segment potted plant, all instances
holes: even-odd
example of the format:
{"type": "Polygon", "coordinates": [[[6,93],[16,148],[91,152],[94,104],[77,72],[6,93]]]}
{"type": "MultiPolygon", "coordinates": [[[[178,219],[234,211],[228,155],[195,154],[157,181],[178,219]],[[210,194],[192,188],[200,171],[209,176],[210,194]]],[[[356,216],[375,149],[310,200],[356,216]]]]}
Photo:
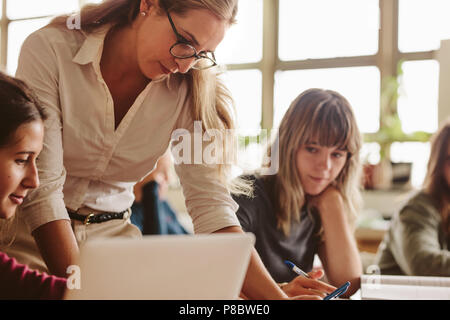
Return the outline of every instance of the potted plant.
{"type": "Polygon", "coordinates": [[[402,65],[403,61],[400,61],[397,68],[397,76],[390,76],[382,80],[381,89],[381,102],[380,127],[377,133],[364,134],[364,142],[377,142],[380,146],[380,161],[377,165],[365,168],[366,177],[364,186],[368,189],[385,189],[395,187],[398,185],[404,186],[410,176],[412,163],[393,163],[391,160],[390,151],[392,143],[397,142],[419,141],[424,142],[429,141],[431,134],[423,131],[419,131],[408,134],[404,133],[398,113],[397,104],[399,98],[402,92],[402,78],[403,74],[402,65]],[[409,176],[404,170],[408,171],[409,167],[409,176]]]}

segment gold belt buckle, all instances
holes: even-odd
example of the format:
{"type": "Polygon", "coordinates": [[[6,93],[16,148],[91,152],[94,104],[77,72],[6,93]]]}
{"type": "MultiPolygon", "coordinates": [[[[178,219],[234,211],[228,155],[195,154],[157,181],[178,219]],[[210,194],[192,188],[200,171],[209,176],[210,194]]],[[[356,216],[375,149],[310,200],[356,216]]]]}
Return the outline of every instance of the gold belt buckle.
{"type": "Polygon", "coordinates": [[[89,221],[92,216],[93,218],[94,214],[92,213],[87,216],[86,217],[84,221],[85,226],[86,225],[89,225],[90,223],[90,221],[89,221]]]}

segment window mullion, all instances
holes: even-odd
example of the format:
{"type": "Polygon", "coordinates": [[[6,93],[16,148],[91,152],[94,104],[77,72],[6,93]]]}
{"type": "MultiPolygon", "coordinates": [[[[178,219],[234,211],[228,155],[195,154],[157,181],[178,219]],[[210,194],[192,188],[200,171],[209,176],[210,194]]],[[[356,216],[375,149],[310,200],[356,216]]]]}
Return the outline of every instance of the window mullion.
{"type": "MultiPolygon", "coordinates": [[[[389,111],[383,109],[388,106],[383,104],[384,84],[386,80],[398,76],[397,68],[400,58],[398,47],[398,32],[399,10],[399,0],[380,0],[380,22],[379,39],[378,64],[380,71],[381,104],[380,105],[380,128],[384,127],[389,111]]],[[[397,101],[390,101],[389,108],[391,110],[397,110],[397,101]]]]}
{"type": "Polygon", "coordinates": [[[334,58],[314,59],[291,61],[278,61],[276,66],[277,70],[284,70],[282,71],[291,70],[317,69],[328,68],[344,68],[348,67],[369,66],[377,66],[377,56],[373,55],[371,56],[340,57],[334,58]]]}
{"type": "Polygon", "coordinates": [[[438,122],[441,126],[443,122],[450,118],[450,108],[448,107],[450,104],[450,93],[448,89],[448,83],[450,83],[450,72],[444,72],[444,70],[450,70],[450,40],[442,40],[441,43],[440,50],[437,51],[436,57],[440,65],[441,71],[439,75],[439,86],[438,109],[438,122]]]}
{"type": "Polygon", "coordinates": [[[6,71],[7,59],[7,51],[8,35],[8,31],[9,21],[7,17],[7,14],[6,9],[7,5],[6,4],[7,0],[3,0],[5,1],[2,1],[2,7],[1,28],[1,45],[0,60],[0,64],[6,71]]]}
{"type": "Polygon", "coordinates": [[[395,76],[397,73],[397,65],[399,60],[398,43],[398,15],[399,9],[398,0],[380,0],[380,15],[381,19],[380,23],[379,40],[378,65],[380,69],[381,79],[388,77],[395,76]]]}
{"type": "Polygon", "coordinates": [[[278,57],[278,24],[279,0],[264,0],[263,5],[263,57],[261,66],[262,76],[262,110],[261,129],[271,129],[273,124],[274,110],[274,79],[278,57]]]}

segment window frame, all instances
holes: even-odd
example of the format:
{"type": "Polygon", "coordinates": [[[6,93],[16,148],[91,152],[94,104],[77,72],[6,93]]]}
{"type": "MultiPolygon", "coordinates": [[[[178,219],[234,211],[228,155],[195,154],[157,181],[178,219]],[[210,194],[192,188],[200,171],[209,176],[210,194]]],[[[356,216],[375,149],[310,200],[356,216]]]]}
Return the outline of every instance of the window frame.
{"type": "MultiPolygon", "coordinates": [[[[279,71],[349,67],[374,66],[380,70],[380,81],[388,77],[397,77],[397,65],[401,61],[428,60],[432,59],[437,60],[439,50],[435,50],[419,52],[399,52],[398,45],[399,0],[379,0],[380,16],[379,41],[378,51],[375,55],[347,57],[285,61],[281,61],[278,56],[279,6],[279,0],[262,0],[263,4],[263,37],[262,60],[253,63],[231,64],[226,65],[227,70],[240,70],[255,69],[260,70],[262,77],[262,106],[261,129],[271,130],[273,126],[274,114],[274,95],[275,73],[279,71]]],[[[8,29],[11,22],[45,18],[51,16],[36,16],[11,20],[7,16],[7,1],[13,0],[0,0],[2,8],[1,22],[0,64],[6,71],[8,46],[8,29]]],[[[88,2],[85,0],[78,0],[80,8],[88,2]]]]}
{"type": "MultiPolygon", "coordinates": [[[[372,55],[315,59],[288,61],[281,61],[278,55],[279,7],[279,0],[263,0],[263,51],[262,60],[254,63],[232,64],[227,64],[227,70],[236,70],[257,69],[262,72],[262,110],[261,129],[271,130],[273,126],[274,114],[274,95],[275,73],[279,71],[350,67],[375,66],[380,70],[380,82],[386,78],[398,76],[397,67],[400,61],[433,60],[437,60],[438,50],[415,52],[401,52],[398,47],[399,11],[399,0],[379,0],[379,10],[380,24],[378,36],[379,41],[377,53],[372,55]]],[[[380,91],[383,86],[380,84],[380,91]]]]}
{"type": "MultiPolygon", "coordinates": [[[[47,18],[52,17],[52,15],[36,16],[14,19],[9,19],[7,15],[7,1],[14,1],[12,0],[0,0],[1,2],[2,11],[0,23],[1,28],[0,41],[0,63],[1,67],[5,70],[7,69],[8,49],[8,38],[9,24],[12,22],[32,20],[43,18],[47,18]]],[[[80,8],[88,2],[85,0],[78,0],[79,8],[80,8]]]]}

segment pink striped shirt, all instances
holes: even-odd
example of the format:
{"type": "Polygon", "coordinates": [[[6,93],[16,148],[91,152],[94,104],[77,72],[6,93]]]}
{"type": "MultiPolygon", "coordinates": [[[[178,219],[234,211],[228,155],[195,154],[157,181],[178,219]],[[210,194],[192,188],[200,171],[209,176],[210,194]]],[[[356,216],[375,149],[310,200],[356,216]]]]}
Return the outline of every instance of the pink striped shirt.
{"type": "Polygon", "coordinates": [[[4,253],[0,251],[0,299],[62,299],[66,286],[66,279],[53,276],[30,269],[28,266],[18,263],[15,259],[10,257],[4,253]]]}

